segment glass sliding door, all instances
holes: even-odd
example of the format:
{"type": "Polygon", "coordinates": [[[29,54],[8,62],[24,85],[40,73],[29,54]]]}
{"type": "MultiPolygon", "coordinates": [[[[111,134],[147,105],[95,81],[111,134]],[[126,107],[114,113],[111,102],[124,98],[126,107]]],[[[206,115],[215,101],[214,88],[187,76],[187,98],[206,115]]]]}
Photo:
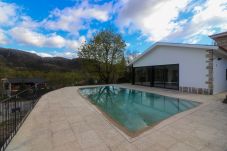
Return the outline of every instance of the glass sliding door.
{"type": "Polygon", "coordinates": [[[152,76],[154,77],[152,83],[153,81],[153,86],[156,87],[166,88],[173,89],[178,89],[179,85],[179,66],[178,64],[176,65],[167,65],[153,66],[153,71],[154,71],[152,76]]]}
{"type": "Polygon", "coordinates": [[[164,89],[165,85],[165,66],[154,66],[154,72],[153,76],[154,76],[153,86],[156,87],[163,87],[164,89]]]}
{"type": "Polygon", "coordinates": [[[135,68],[135,84],[139,85],[150,86],[151,73],[150,72],[151,70],[150,69],[152,68],[148,67],[138,67],[140,68],[135,68]]]}
{"type": "Polygon", "coordinates": [[[179,81],[179,66],[177,65],[170,65],[166,66],[166,75],[165,84],[165,88],[176,89],[178,89],[179,81]]]}
{"type": "Polygon", "coordinates": [[[140,76],[141,68],[135,68],[135,72],[134,79],[136,80],[134,80],[136,85],[140,85],[140,76]]]}
{"type": "Polygon", "coordinates": [[[179,89],[179,65],[177,64],[173,64],[175,65],[161,65],[155,66],[139,67],[133,68],[135,69],[134,76],[134,80],[135,84],[140,85],[148,86],[165,88],[174,89],[179,89]]]}

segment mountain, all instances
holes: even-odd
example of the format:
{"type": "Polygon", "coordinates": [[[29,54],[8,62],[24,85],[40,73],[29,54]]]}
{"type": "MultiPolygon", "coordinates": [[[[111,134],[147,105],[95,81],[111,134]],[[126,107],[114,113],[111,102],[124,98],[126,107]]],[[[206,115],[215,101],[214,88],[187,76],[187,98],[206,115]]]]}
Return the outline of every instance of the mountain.
{"type": "Polygon", "coordinates": [[[77,58],[73,59],[69,59],[60,57],[41,57],[35,54],[27,52],[20,50],[4,48],[0,48],[0,62],[2,62],[7,66],[18,69],[29,69],[33,70],[52,71],[75,71],[80,70],[81,66],[80,61],[81,60],[77,58]]]}

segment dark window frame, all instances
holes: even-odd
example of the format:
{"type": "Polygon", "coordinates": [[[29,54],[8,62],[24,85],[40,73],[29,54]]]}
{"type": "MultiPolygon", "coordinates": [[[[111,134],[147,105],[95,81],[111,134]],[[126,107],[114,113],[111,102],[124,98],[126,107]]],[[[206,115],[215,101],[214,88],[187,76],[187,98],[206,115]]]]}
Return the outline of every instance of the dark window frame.
{"type": "Polygon", "coordinates": [[[226,81],[227,79],[227,68],[226,70],[226,81]]]}
{"type": "MultiPolygon", "coordinates": [[[[155,78],[155,68],[161,68],[159,67],[163,68],[162,67],[164,68],[164,73],[162,73],[166,76],[163,79],[164,83],[162,84],[164,85],[159,88],[163,88],[170,89],[179,90],[179,70],[180,70],[179,66],[180,68],[179,64],[166,64],[164,65],[147,66],[133,67],[132,67],[134,71],[133,74],[132,84],[138,85],[142,85],[143,84],[139,84],[136,80],[135,77],[136,79],[136,75],[137,76],[135,71],[137,70],[135,69],[140,69],[145,68],[150,69],[151,74],[150,72],[149,75],[151,75],[150,79],[149,83],[150,81],[150,87],[158,87],[158,86],[154,84],[155,78]],[[166,75],[168,70],[168,66],[177,66],[177,72],[178,70],[177,79],[178,77],[177,82],[177,87],[175,88],[166,87],[167,79],[166,75]]],[[[142,86],[146,86],[148,85],[144,85],[142,86]]]]}

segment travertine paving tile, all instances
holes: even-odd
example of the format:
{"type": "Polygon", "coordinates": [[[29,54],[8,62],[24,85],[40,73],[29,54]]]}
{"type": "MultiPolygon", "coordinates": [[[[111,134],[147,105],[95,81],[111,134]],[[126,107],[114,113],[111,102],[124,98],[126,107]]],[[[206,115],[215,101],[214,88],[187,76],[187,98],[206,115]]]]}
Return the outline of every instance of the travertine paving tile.
{"type": "Polygon", "coordinates": [[[211,144],[210,142],[210,144],[201,149],[200,151],[226,151],[226,148],[221,148],[221,147],[214,144],[211,144]]]}
{"type": "Polygon", "coordinates": [[[64,144],[72,142],[76,140],[76,138],[73,134],[73,131],[71,129],[68,129],[64,130],[58,131],[52,134],[52,138],[51,139],[53,143],[53,145],[54,147],[63,145],[64,144]]]}
{"type": "Polygon", "coordinates": [[[161,146],[157,144],[154,144],[149,147],[142,150],[140,151],[167,151],[168,149],[161,146]]]}
{"type": "Polygon", "coordinates": [[[98,146],[102,144],[102,142],[100,138],[94,131],[90,130],[90,131],[83,132],[78,135],[77,136],[78,141],[80,145],[82,148],[83,149],[89,148],[91,147],[98,146]]]}
{"type": "Polygon", "coordinates": [[[25,146],[18,146],[14,147],[10,146],[5,150],[7,151],[31,151],[31,147],[27,145],[25,146]]]}
{"type": "Polygon", "coordinates": [[[181,141],[184,143],[192,146],[198,150],[200,150],[206,146],[209,145],[209,142],[205,140],[195,136],[190,136],[186,139],[181,141]]]}
{"type": "Polygon", "coordinates": [[[92,130],[90,126],[85,123],[87,122],[82,121],[81,122],[77,122],[72,124],[70,123],[71,128],[74,133],[75,137],[76,136],[82,133],[92,130]]]}
{"type": "Polygon", "coordinates": [[[129,142],[125,141],[124,141],[119,144],[112,147],[111,146],[111,151],[137,151],[138,150],[135,145],[129,142]]]}
{"type": "Polygon", "coordinates": [[[88,148],[83,149],[83,151],[111,151],[110,148],[108,148],[105,144],[102,144],[88,148]]]}
{"type": "Polygon", "coordinates": [[[165,134],[158,132],[157,136],[154,140],[155,144],[159,144],[161,146],[166,148],[170,148],[172,146],[177,143],[178,140],[171,136],[169,136],[165,134]]]}
{"type": "Polygon", "coordinates": [[[67,122],[62,122],[56,121],[58,122],[51,122],[49,125],[49,130],[54,133],[59,131],[64,130],[70,129],[70,124],[67,122]]]}
{"type": "Polygon", "coordinates": [[[54,147],[52,150],[57,151],[82,151],[82,149],[78,143],[77,141],[72,141],[74,142],[69,142],[59,146],[54,147]]]}
{"type": "Polygon", "coordinates": [[[197,150],[191,146],[183,143],[178,143],[174,145],[167,151],[199,151],[197,150]]]}
{"type": "Polygon", "coordinates": [[[78,87],[68,87],[53,91],[43,96],[39,101],[20,129],[7,148],[7,151],[97,151],[170,151],[227,151],[227,105],[221,103],[221,101],[225,95],[217,95],[213,96],[197,95],[184,93],[180,93],[176,91],[159,89],[139,86],[121,85],[121,86],[160,94],[168,96],[177,97],[202,102],[204,104],[199,108],[187,114],[179,112],[178,117],[171,117],[152,128],[132,139],[129,137],[115,126],[101,113],[90,103],[78,94],[78,87]]]}

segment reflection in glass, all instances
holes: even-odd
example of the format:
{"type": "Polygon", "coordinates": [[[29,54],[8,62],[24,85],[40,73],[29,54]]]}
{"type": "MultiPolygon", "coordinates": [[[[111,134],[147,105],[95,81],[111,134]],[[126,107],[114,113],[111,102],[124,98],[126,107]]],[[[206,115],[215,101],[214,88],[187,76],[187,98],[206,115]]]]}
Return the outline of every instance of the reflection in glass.
{"type": "Polygon", "coordinates": [[[156,66],[140,67],[136,67],[135,69],[134,78],[135,84],[139,85],[150,86],[165,88],[174,89],[178,89],[179,87],[179,65],[177,64],[175,65],[162,65],[156,66]]]}

